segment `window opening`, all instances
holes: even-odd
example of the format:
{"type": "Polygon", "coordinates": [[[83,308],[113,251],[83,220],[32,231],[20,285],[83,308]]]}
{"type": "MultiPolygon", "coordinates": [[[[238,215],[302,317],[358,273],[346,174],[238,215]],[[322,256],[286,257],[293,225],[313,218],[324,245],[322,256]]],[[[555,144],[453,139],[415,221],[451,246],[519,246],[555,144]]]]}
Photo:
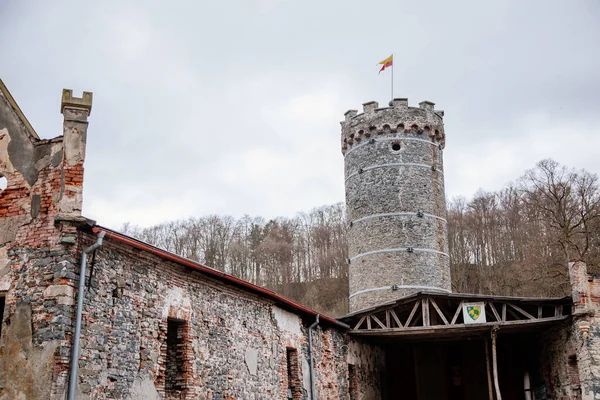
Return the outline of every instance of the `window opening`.
{"type": "Polygon", "coordinates": [[[0,296],[0,337],[2,337],[2,327],[4,319],[5,298],[5,295],[3,294],[1,295],[0,296]]]}
{"type": "Polygon", "coordinates": [[[8,184],[8,181],[6,177],[1,175],[0,176],[0,191],[1,191],[7,188],[8,184]]]}
{"type": "Polygon", "coordinates": [[[287,399],[296,400],[302,400],[302,392],[298,359],[298,354],[296,349],[292,348],[287,348],[286,351],[287,373],[288,385],[287,395],[287,399]]]}
{"type": "Polygon", "coordinates": [[[580,380],[578,364],[577,356],[575,355],[570,355],[568,359],[568,373],[571,386],[572,385],[578,385],[580,384],[580,380]]]}
{"type": "Polygon", "coordinates": [[[358,387],[358,377],[356,369],[356,366],[352,364],[348,364],[348,368],[349,390],[349,399],[352,400],[358,400],[358,394],[359,396],[358,387]]]}
{"type": "Polygon", "coordinates": [[[185,388],[184,368],[185,362],[185,354],[184,337],[185,321],[173,319],[167,319],[166,351],[165,376],[165,392],[172,394],[182,392],[185,388]]]}

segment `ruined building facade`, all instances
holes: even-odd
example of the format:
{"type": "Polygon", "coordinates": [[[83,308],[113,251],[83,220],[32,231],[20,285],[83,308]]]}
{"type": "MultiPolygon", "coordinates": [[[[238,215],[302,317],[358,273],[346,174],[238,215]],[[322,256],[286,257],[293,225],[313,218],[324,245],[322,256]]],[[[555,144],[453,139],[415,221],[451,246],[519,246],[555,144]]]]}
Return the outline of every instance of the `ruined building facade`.
{"type": "Polygon", "coordinates": [[[380,397],[379,379],[383,364],[383,354],[380,348],[349,337],[342,323],[301,306],[272,292],[100,227],[81,216],[83,175],[88,118],[92,108],[92,93],[84,93],[80,99],[65,90],[60,108],[64,116],[63,134],[53,139],[40,140],[6,88],[0,89],[0,174],[8,183],[0,192],[0,264],[3,325],[0,334],[0,399],[65,399],[70,367],[82,250],[95,242],[99,231],[105,232],[104,244],[89,257],[84,298],[76,399],[157,399],[161,398],[212,399],[285,399],[307,399],[313,390],[321,398],[348,399],[351,388],[359,396],[380,397]],[[308,342],[309,333],[312,338],[310,357],[308,342]]]}
{"type": "Polygon", "coordinates": [[[347,113],[342,126],[350,231],[351,313],[339,319],[330,318],[265,289],[110,230],[82,216],[83,169],[93,94],[85,92],[80,98],[65,89],[59,106],[64,118],[62,134],[50,140],[40,138],[0,80],[0,184],[0,247],[0,399],[64,399],[72,382],[76,399],[342,399],[346,400],[458,398],[480,400],[492,382],[486,374],[490,332],[497,333],[499,386],[505,400],[524,398],[523,373],[528,373],[534,386],[543,387],[548,399],[600,399],[600,281],[587,275],[584,263],[572,263],[573,297],[566,299],[521,299],[451,294],[448,268],[442,158],[445,139],[441,113],[428,101],[413,109],[402,99],[396,99],[390,108],[378,109],[376,103],[367,103],[363,114],[347,113]],[[489,319],[470,326],[461,312],[464,302],[480,302],[489,319]],[[80,345],[74,346],[75,326],[81,323],[80,345]],[[512,345],[527,350],[510,358],[512,345]],[[81,298],[81,320],[76,311],[81,298]],[[83,258],[94,242],[98,246],[83,258]],[[76,363],[70,362],[76,348],[76,363]]]}

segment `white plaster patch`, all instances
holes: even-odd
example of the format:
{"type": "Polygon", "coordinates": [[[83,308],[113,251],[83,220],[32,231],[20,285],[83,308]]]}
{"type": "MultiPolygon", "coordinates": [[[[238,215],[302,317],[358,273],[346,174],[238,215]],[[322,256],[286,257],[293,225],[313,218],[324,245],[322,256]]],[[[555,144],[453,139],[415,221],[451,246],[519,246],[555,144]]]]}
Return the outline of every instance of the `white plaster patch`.
{"type": "Polygon", "coordinates": [[[14,167],[10,161],[8,153],[8,145],[11,139],[6,128],[0,129],[0,173],[4,172],[5,173],[14,173],[14,167]]]}
{"type": "MultiPolygon", "coordinates": [[[[12,275],[11,273],[7,273],[1,277],[0,280],[0,291],[8,291],[10,288],[12,281],[12,275]]],[[[1,266],[1,261],[0,264],[1,266]]]]}
{"type": "Polygon", "coordinates": [[[182,289],[178,287],[170,288],[165,297],[165,302],[162,315],[164,319],[170,317],[184,320],[188,320],[191,316],[191,302],[188,294],[182,289]],[[170,315],[170,311],[171,309],[175,310],[176,314],[174,315],[170,315]]]}
{"type": "Polygon", "coordinates": [[[299,336],[302,336],[301,325],[301,320],[297,315],[287,311],[273,305],[272,309],[273,315],[275,319],[280,330],[284,331],[284,332],[299,336]]]}
{"type": "Polygon", "coordinates": [[[74,213],[80,214],[81,210],[82,194],[82,186],[70,186],[64,190],[65,192],[62,197],[60,202],[60,206],[61,212],[69,214],[74,213]]]}
{"type": "Polygon", "coordinates": [[[156,389],[152,378],[149,376],[141,377],[143,376],[137,376],[134,381],[131,387],[129,394],[128,399],[133,400],[137,399],[154,400],[160,400],[161,397],[156,389]]]}
{"type": "Polygon", "coordinates": [[[302,372],[302,385],[304,390],[308,393],[310,393],[311,388],[310,381],[310,366],[308,360],[303,357],[303,355],[300,355],[301,364],[302,372]]]}
{"type": "Polygon", "coordinates": [[[72,127],[65,131],[63,142],[64,142],[65,155],[65,159],[68,165],[72,166],[84,161],[84,157],[85,151],[85,144],[81,137],[81,132],[76,127],[72,127]]]}
{"type": "Polygon", "coordinates": [[[245,354],[245,362],[251,375],[256,375],[257,373],[258,357],[258,353],[257,349],[247,348],[245,354]]]}
{"type": "MultiPolygon", "coordinates": [[[[6,246],[0,246],[0,270],[1,270],[6,266],[7,266],[9,262],[9,258],[7,254],[7,250],[6,246]]],[[[0,276],[2,275],[0,272],[0,276]]]]}
{"type": "Polygon", "coordinates": [[[348,350],[347,361],[349,364],[369,366],[384,365],[384,353],[380,349],[365,345],[354,341],[350,341],[348,346],[348,350]]]}

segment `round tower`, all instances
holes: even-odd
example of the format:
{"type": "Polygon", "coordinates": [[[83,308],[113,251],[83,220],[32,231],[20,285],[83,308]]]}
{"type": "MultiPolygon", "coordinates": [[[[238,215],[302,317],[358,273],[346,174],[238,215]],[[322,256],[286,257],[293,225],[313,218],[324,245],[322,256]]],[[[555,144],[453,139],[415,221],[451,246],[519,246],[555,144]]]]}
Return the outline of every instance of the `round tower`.
{"type": "Polygon", "coordinates": [[[423,101],[417,107],[409,107],[407,99],[393,99],[390,107],[378,108],[378,102],[364,103],[362,115],[355,110],[346,111],[342,127],[342,152],[345,158],[345,181],[347,214],[349,221],[349,274],[350,312],[377,305],[419,291],[451,291],[451,284],[447,241],[446,210],[443,168],[443,151],[445,143],[442,111],[434,111],[434,103],[423,101]]]}

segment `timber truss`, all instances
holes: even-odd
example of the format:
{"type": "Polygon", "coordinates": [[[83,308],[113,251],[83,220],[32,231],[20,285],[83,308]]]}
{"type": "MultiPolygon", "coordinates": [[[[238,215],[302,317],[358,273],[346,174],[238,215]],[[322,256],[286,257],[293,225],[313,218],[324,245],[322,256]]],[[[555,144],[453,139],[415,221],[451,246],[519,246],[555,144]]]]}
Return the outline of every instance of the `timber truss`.
{"type": "Polygon", "coordinates": [[[534,329],[568,319],[571,312],[571,298],[553,299],[505,297],[459,294],[449,294],[433,292],[420,292],[380,306],[350,314],[340,319],[351,327],[351,334],[370,336],[403,336],[462,335],[487,331],[495,327],[505,330],[523,330],[534,329]],[[478,319],[468,324],[465,323],[464,305],[472,308],[474,304],[477,309],[478,319]]]}

